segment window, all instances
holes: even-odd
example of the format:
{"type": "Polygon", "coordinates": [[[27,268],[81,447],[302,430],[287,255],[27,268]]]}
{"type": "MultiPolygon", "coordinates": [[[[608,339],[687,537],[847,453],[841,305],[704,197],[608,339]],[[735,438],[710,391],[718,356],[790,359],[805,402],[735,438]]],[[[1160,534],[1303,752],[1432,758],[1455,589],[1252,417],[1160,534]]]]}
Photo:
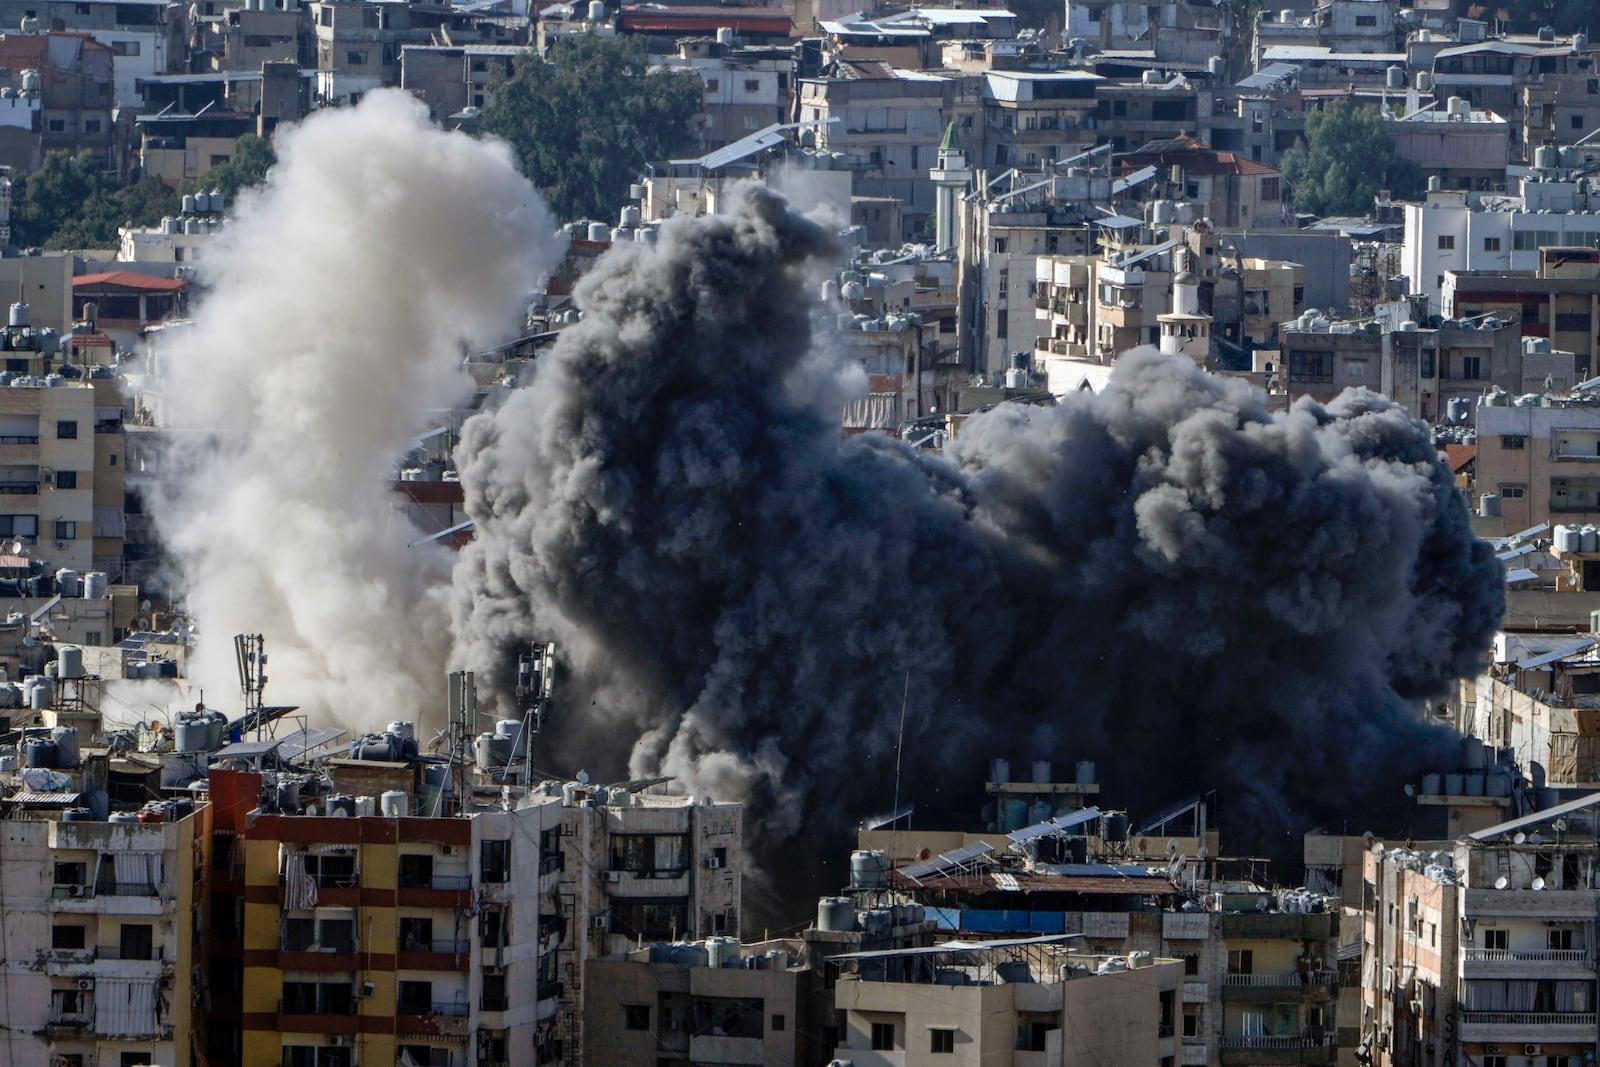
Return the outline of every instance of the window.
{"type": "Polygon", "coordinates": [[[875,1051],[892,1051],[895,1047],[895,1025],[891,1022],[872,1022],[871,1027],[871,1049],[875,1051]]]}
{"type": "Polygon", "coordinates": [[[1377,23],[1376,15],[1357,15],[1355,19],[1355,23],[1357,27],[1370,28],[1375,28],[1377,23]]]}
{"type": "Polygon", "coordinates": [[[115,55],[125,57],[138,57],[141,53],[141,43],[136,40],[123,40],[110,42],[115,55]]]}
{"type": "Polygon", "coordinates": [[[76,521],[59,520],[54,523],[54,538],[58,541],[68,541],[76,539],[76,521]]]}
{"type": "Polygon", "coordinates": [[[1182,1036],[1188,1038],[1200,1037],[1200,1017],[1197,1009],[1187,1009],[1184,1014],[1182,1036]]]}
{"type": "Polygon", "coordinates": [[[685,834],[620,834],[611,837],[611,870],[631,872],[638,877],[677,877],[687,869],[689,858],[688,840],[685,834]]]}
{"type": "Polygon", "coordinates": [[[84,948],[86,943],[86,927],[81,925],[58,925],[52,927],[52,938],[51,945],[52,949],[69,950],[80,950],[84,948]]]}
{"type": "Polygon", "coordinates": [[[1461,377],[1465,380],[1478,380],[1481,376],[1481,358],[1477,356],[1463,356],[1461,360],[1461,377]]]}
{"type": "Polygon", "coordinates": [[[148,924],[123,924],[120,929],[120,958],[124,960],[149,960],[154,958],[153,927],[148,924]]]}
{"type": "Polygon", "coordinates": [[[55,133],[61,133],[65,132],[65,119],[49,119],[47,124],[48,132],[55,133]]]}
{"type": "Polygon", "coordinates": [[[424,917],[402,917],[399,921],[399,942],[400,952],[426,952],[432,950],[432,919],[424,917]]]}
{"type": "Polygon", "coordinates": [[[1507,1058],[1503,1055],[1485,1055],[1481,1061],[1484,1067],[1507,1067],[1507,1058]]]}
{"type": "Polygon", "coordinates": [[[1501,249],[1501,239],[1497,237],[1490,237],[1483,240],[1483,250],[1486,252],[1499,252],[1501,249]]]}
{"type": "Polygon", "coordinates": [[[624,1021],[625,1029],[633,1031],[650,1031],[650,1017],[651,1009],[649,1005],[635,1004],[626,1004],[624,1008],[624,1021]]]}
{"type": "Polygon", "coordinates": [[[759,129],[759,118],[754,115],[746,115],[743,121],[745,130],[752,131],[759,129]]]}
{"type": "Polygon", "coordinates": [[[99,119],[86,119],[84,122],[84,129],[85,133],[93,134],[101,132],[102,124],[99,119]]]}
{"type": "Polygon", "coordinates": [[[1570,129],[1582,131],[1585,127],[1584,116],[1581,114],[1572,114],[1570,121],[1570,129]]]}
{"type": "Polygon", "coordinates": [[[708,93],[714,93],[718,91],[720,86],[720,81],[716,78],[710,78],[705,80],[705,91],[708,93]]]}
{"type": "Polygon", "coordinates": [[[78,435],[78,425],[76,420],[58,420],[56,424],[56,439],[76,439],[78,435]]]}
{"type": "Polygon", "coordinates": [[[1500,447],[1504,450],[1524,450],[1526,446],[1526,437],[1521,435],[1502,435],[1500,438],[1500,447]]]}
{"type": "Polygon", "coordinates": [[[1198,954],[1188,954],[1183,957],[1184,965],[1184,974],[1187,976],[1197,976],[1199,973],[1199,958],[1198,954]]]}
{"type": "Polygon", "coordinates": [[[486,972],[482,976],[482,994],[481,1011],[505,1011],[508,1006],[508,1000],[506,988],[506,979],[504,974],[491,974],[486,972]]]}
{"type": "Polygon", "coordinates": [[[55,484],[58,489],[65,489],[69,490],[77,488],[77,471],[57,471],[55,477],[55,484]]]}
{"type": "Polygon", "coordinates": [[[432,1010],[432,981],[401,980],[397,982],[397,1014],[408,1015],[429,1015],[432,1010]]]}
{"type": "Polygon", "coordinates": [[[770,1022],[770,1030],[774,1032],[783,1032],[786,1028],[786,1017],[782,1014],[772,1014],[770,1022]]]}
{"type": "Polygon", "coordinates": [[[282,940],[283,950],[294,952],[312,950],[316,940],[314,919],[289,917],[284,920],[282,940]]]}
{"type": "Polygon", "coordinates": [[[1574,932],[1572,929],[1549,929],[1547,933],[1547,948],[1552,951],[1571,951],[1574,946],[1573,936],[1574,932]]]}
{"type": "Polygon", "coordinates": [[[1261,179],[1260,188],[1260,198],[1263,202],[1280,200],[1280,179],[1275,176],[1261,179]]]}
{"type": "Polygon", "coordinates": [[[763,1038],[764,1002],[759,998],[705,996],[695,998],[693,1005],[693,1017],[694,1033],[722,1037],[756,1039],[763,1038]]]}
{"type": "Polygon", "coordinates": [[[54,885],[83,885],[86,881],[86,864],[82,862],[57,862],[54,867],[54,885]]]}
{"type": "Polygon", "coordinates": [[[1504,951],[1509,950],[1509,930],[1503,929],[1485,929],[1484,934],[1484,946],[1485,950],[1504,951]]]}
{"type": "Polygon", "coordinates": [[[748,93],[755,93],[760,91],[760,83],[758,79],[746,79],[743,81],[744,91],[748,93]]]}
{"type": "Polygon", "coordinates": [[[1499,495],[1506,499],[1522,499],[1525,495],[1526,486],[1522,484],[1515,484],[1503,483],[1498,486],[1499,495]]]}
{"type": "Polygon", "coordinates": [[[400,854],[399,861],[398,878],[400,888],[408,888],[431,887],[433,879],[433,856],[428,854],[400,854]]]}
{"type": "Polygon", "coordinates": [[[511,843],[509,839],[486,839],[480,842],[480,874],[482,882],[503,883],[509,880],[509,871],[511,843]]]}
{"type": "Polygon", "coordinates": [[[1439,250],[1453,250],[1455,247],[1455,239],[1454,235],[1439,235],[1437,242],[1437,246],[1439,250]]]}
{"type": "Polygon", "coordinates": [[[954,1045],[955,1031],[951,1029],[930,1029],[930,1052],[936,1054],[954,1054],[954,1045]]]}
{"type": "Polygon", "coordinates": [[[1253,973],[1253,951],[1246,949],[1233,949],[1228,952],[1228,973],[1236,975],[1247,975],[1253,973]]]}

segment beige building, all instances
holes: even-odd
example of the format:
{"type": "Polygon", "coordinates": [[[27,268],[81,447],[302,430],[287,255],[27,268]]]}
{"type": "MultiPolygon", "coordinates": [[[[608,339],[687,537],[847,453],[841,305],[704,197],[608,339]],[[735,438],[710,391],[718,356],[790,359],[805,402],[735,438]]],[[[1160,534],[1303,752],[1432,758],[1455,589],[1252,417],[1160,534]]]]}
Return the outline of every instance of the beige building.
{"type": "Polygon", "coordinates": [[[1448,320],[1491,314],[1505,321],[1519,322],[1523,336],[1547,339],[1555,350],[1574,352],[1578,358],[1578,372],[1586,378],[1594,373],[1596,349],[1596,324],[1600,311],[1600,249],[1589,246],[1539,246],[1539,268],[1535,271],[1489,270],[1446,271],[1439,301],[1448,320]]]}
{"type": "Polygon", "coordinates": [[[1581,1064],[1591,1060],[1596,1049],[1595,912],[1598,904],[1595,808],[1600,794],[1591,795],[1461,836],[1451,850],[1423,851],[1374,844],[1365,856],[1361,904],[1364,949],[1362,1045],[1375,1067],[1403,1064],[1442,1067],[1581,1064]]]}
{"type": "Polygon", "coordinates": [[[1513,405],[1509,396],[1495,395],[1477,406],[1476,486],[1478,494],[1492,493],[1500,496],[1500,512],[1509,532],[1544,522],[1584,522],[1600,511],[1600,474],[1595,471],[1595,457],[1600,454],[1600,411],[1588,404],[1554,396],[1545,398],[1539,406],[1513,405]]]}
{"type": "Polygon", "coordinates": [[[590,961],[583,1013],[585,1064],[589,1067],[627,1067],[662,1060],[701,1063],[762,1065],[766,1067],[803,1067],[805,1055],[819,1036],[816,1022],[807,1017],[807,995],[812,972],[802,965],[804,946],[800,941],[771,941],[740,946],[736,939],[726,938],[697,943],[655,944],[617,958],[590,961]]]}
{"type": "Polygon", "coordinates": [[[977,1065],[1001,1061],[1034,1066],[1111,1064],[1137,1067],[1177,1062],[1175,1029],[1183,982],[1181,961],[1140,956],[1120,960],[1072,951],[1074,936],[1051,936],[981,942],[949,942],[925,948],[853,953],[832,957],[827,964],[842,971],[833,990],[845,1028],[834,1058],[863,1067],[930,1065],[977,1065]]]}

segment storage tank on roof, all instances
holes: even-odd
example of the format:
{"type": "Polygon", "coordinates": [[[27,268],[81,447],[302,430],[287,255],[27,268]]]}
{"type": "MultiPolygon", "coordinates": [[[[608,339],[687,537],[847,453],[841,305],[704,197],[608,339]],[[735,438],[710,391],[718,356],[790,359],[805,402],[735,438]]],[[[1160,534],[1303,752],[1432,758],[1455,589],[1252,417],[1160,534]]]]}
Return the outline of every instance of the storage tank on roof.
{"type": "Polygon", "coordinates": [[[1557,170],[1560,166],[1560,153],[1558,147],[1551,145],[1542,145],[1535,149],[1535,168],[1539,170],[1557,170]]]}
{"type": "Polygon", "coordinates": [[[1415,86],[1419,93],[1431,93],[1433,89],[1433,74],[1429,71],[1419,71],[1416,76],[1415,81],[1415,86]]]}
{"type": "Polygon", "coordinates": [[[592,242],[601,243],[609,242],[610,228],[604,222],[592,222],[588,224],[587,239],[592,242]]]}
{"type": "Polygon", "coordinates": [[[1400,90],[1406,88],[1406,73],[1405,68],[1397,65],[1391,65],[1386,70],[1386,88],[1393,90],[1400,90]]]}
{"type": "Polygon", "coordinates": [[[855,850],[851,857],[851,888],[856,889],[884,888],[887,884],[887,874],[888,868],[886,854],[880,850],[855,850]]]}
{"type": "Polygon", "coordinates": [[[17,302],[10,305],[8,322],[11,327],[25,327],[30,325],[31,319],[31,310],[30,305],[24,302],[17,302]]]}
{"type": "Polygon", "coordinates": [[[181,211],[183,215],[191,215],[195,213],[197,209],[197,200],[196,195],[192,194],[184,194],[181,199],[181,211]]]}

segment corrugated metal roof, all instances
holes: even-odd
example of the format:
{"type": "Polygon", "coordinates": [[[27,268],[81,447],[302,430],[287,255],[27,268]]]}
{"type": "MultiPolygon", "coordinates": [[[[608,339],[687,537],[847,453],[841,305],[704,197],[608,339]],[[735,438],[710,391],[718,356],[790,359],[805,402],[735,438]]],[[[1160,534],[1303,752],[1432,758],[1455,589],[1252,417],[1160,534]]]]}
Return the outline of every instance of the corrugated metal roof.
{"type": "Polygon", "coordinates": [[[1469,839],[1482,842],[1528,827],[1536,826],[1566,814],[1590,808],[1600,802],[1600,791],[1529,815],[1491,826],[1467,835],[1469,839]]]}
{"type": "Polygon", "coordinates": [[[76,806],[81,795],[77,792],[44,792],[22,791],[6,799],[11,803],[36,806],[76,806]]]}

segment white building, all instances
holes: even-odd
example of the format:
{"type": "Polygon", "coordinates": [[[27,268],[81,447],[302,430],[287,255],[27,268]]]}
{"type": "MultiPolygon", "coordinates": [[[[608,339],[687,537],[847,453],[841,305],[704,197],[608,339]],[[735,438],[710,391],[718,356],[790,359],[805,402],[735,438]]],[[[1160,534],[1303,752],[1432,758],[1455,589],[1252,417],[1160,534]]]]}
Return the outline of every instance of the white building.
{"type": "Polygon", "coordinates": [[[1474,202],[1468,193],[1459,191],[1430,192],[1424,203],[1404,205],[1405,223],[1401,271],[1409,277],[1413,293],[1426,294],[1437,308],[1446,271],[1538,271],[1540,247],[1576,245],[1595,246],[1600,240],[1600,200],[1590,183],[1573,181],[1523,182],[1522,195],[1484,197],[1474,202]]]}

